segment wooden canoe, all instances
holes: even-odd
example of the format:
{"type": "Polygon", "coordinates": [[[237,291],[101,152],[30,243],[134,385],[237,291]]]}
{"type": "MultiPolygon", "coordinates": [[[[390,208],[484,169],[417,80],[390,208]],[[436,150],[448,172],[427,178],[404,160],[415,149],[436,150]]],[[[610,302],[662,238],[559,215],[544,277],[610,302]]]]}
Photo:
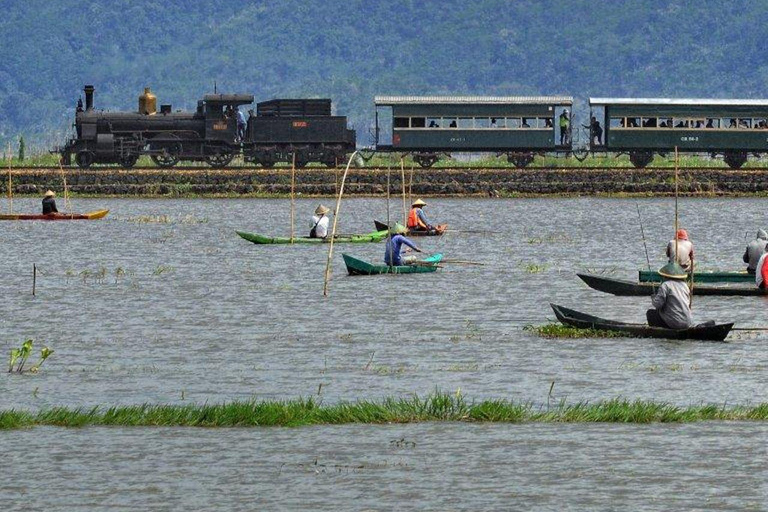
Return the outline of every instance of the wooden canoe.
{"type": "MultiPolygon", "coordinates": [[[[444,234],[448,227],[448,224],[440,224],[435,227],[435,229],[427,231],[421,230],[408,230],[407,235],[410,236],[440,236],[444,234]]],[[[374,223],[377,230],[387,230],[387,224],[378,220],[374,220],[374,223]]]]}
{"type": "MultiPolygon", "coordinates": [[[[726,283],[730,282],[735,283],[755,283],[755,274],[749,274],[745,271],[714,271],[712,272],[695,272],[694,277],[694,283],[709,283],[722,282],[726,283]]],[[[661,282],[661,277],[657,271],[639,270],[638,275],[639,282],[661,282]]]]}
{"type": "MultiPolygon", "coordinates": [[[[358,243],[381,242],[387,235],[388,231],[378,231],[367,234],[337,235],[333,243],[358,243]]],[[[256,244],[291,244],[291,237],[270,237],[254,233],[236,231],[237,234],[244,239],[256,244]]],[[[293,243],[310,244],[321,244],[330,242],[330,237],[326,238],[311,238],[307,236],[293,238],[293,243]]]]}
{"type": "Polygon", "coordinates": [[[48,221],[67,220],[91,220],[100,219],[106,216],[109,212],[109,210],[98,210],[82,214],[66,213],[60,213],[62,212],[47,215],[37,214],[0,214],[0,220],[44,220],[48,221]]]}
{"type": "Polygon", "coordinates": [[[724,341],[734,324],[732,323],[696,326],[686,329],[673,329],[649,326],[648,324],[629,323],[604,319],[583,313],[551,303],[550,305],[559,321],[566,325],[578,328],[622,332],[632,337],[657,338],[684,340],[724,341]]]}
{"type": "Polygon", "coordinates": [[[346,254],[342,254],[349,275],[367,275],[392,274],[400,274],[421,273],[434,272],[439,268],[438,264],[443,259],[443,254],[437,253],[415,263],[415,264],[399,266],[390,266],[383,264],[378,265],[369,263],[346,254]]]}
{"type": "MultiPolygon", "coordinates": [[[[577,274],[579,278],[592,288],[599,291],[619,296],[646,296],[653,295],[660,285],[657,283],[636,283],[631,281],[611,278],[587,274],[577,274]]],[[[751,287],[706,286],[694,284],[693,295],[724,296],[760,296],[768,294],[768,290],[760,289],[755,286],[751,287]]]]}

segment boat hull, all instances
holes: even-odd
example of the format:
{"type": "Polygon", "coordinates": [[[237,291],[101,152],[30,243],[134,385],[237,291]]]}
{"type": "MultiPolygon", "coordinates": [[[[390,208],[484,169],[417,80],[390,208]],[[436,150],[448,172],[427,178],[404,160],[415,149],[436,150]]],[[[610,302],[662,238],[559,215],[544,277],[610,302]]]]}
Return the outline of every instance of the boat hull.
{"type": "MultiPolygon", "coordinates": [[[[260,234],[237,231],[235,232],[242,238],[256,244],[264,244],[268,245],[275,244],[289,244],[293,243],[304,244],[325,244],[330,243],[331,238],[325,238],[295,237],[292,242],[291,237],[268,237],[260,234]]],[[[373,233],[345,236],[337,236],[334,240],[334,244],[341,243],[373,243],[382,241],[388,235],[387,231],[378,231],[373,233]]]]}
{"type": "Polygon", "coordinates": [[[551,303],[550,305],[559,321],[568,326],[579,328],[621,332],[633,337],[712,341],[724,341],[734,324],[730,323],[701,326],[696,326],[686,329],[671,329],[651,326],[644,324],[629,323],[604,319],[559,306],[551,303]]]}
{"type": "MultiPolygon", "coordinates": [[[[588,286],[596,290],[618,296],[649,296],[654,294],[659,287],[659,283],[637,283],[630,281],[586,274],[577,274],[588,286]]],[[[692,290],[692,294],[699,296],[759,296],[768,295],[768,290],[750,287],[703,286],[695,285],[692,290]]]]}
{"type": "Polygon", "coordinates": [[[0,220],[43,220],[48,221],[71,220],[91,220],[100,219],[106,216],[109,212],[109,210],[98,210],[82,214],[56,213],[47,215],[37,214],[0,214],[0,220]]]}
{"type": "MultiPolygon", "coordinates": [[[[416,237],[421,236],[440,236],[444,234],[448,227],[448,224],[440,224],[435,227],[435,229],[427,231],[413,230],[408,230],[407,233],[408,236],[416,237]]],[[[387,230],[387,224],[378,220],[374,220],[374,223],[377,230],[387,230]]]]}
{"type": "MultiPolygon", "coordinates": [[[[729,283],[755,283],[755,278],[754,274],[749,274],[745,271],[726,271],[722,272],[696,272],[693,277],[694,283],[714,283],[718,282],[729,283]]],[[[657,271],[638,270],[638,278],[639,282],[651,282],[660,283],[662,279],[657,271]]]]}
{"type": "Polygon", "coordinates": [[[398,266],[378,265],[369,263],[346,254],[342,254],[349,275],[369,275],[392,274],[406,274],[434,272],[439,268],[438,264],[442,260],[443,255],[439,253],[419,261],[417,264],[398,266]]]}

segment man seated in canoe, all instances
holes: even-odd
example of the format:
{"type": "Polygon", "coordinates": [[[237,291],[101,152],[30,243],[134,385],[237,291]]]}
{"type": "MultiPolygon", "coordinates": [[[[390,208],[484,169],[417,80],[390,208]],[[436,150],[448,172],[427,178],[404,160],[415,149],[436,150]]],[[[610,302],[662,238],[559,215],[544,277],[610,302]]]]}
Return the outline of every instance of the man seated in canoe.
{"type": "Polygon", "coordinates": [[[390,230],[390,236],[388,236],[386,243],[384,260],[387,265],[392,266],[400,266],[412,264],[416,260],[415,256],[410,256],[402,257],[401,252],[402,246],[405,245],[417,252],[423,252],[411,240],[403,235],[408,231],[405,227],[398,223],[390,230]]]}
{"type": "Polygon", "coordinates": [[[428,204],[419,198],[413,204],[408,216],[407,223],[407,227],[409,231],[432,231],[436,229],[433,225],[430,224],[422,208],[428,204]]]}
{"type": "Polygon", "coordinates": [[[758,262],[766,252],[766,244],[768,244],[768,233],[761,229],[759,229],[755,240],[751,241],[747,246],[743,257],[743,261],[748,264],[747,271],[750,274],[755,275],[758,262]]]}
{"type": "Polygon", "coordinates": [[[311,238],[326,238],[328,234],[329,222],[329,218],[325,215],[330,212],[330,209],[321,204],[315,209],[315,214],[312,218],[312,227],[309,236],[311,238]]]}
{"type": "Polygon", "coordinates": [[[45,194],[42,203],[42,215],[48,215],[58,213],[55,201],[55,193],[49,189],[45,194]]]}
{"type": "Polygon", "coordinates": [[[658,271],[663,281],[657,292],[652,298],[653,308],[647,310],[646,316],[649,325],[653,327],[660,327],[674,329],[685,329],[693,326],[691,306],[691,295],[689,287],[685,281],[689,275],[678,263],[672,262],[667,264],[658,271]]]}
{"type": "Polygon", "coordinates": [[[677,229],[676,238],[670,241],[667,246],[666,253],[670,263],[676,262],[687,272],[692,272],[694,264],[694,253],[693,244],[689,241],[688,232],[684,229],[677,229]]]}

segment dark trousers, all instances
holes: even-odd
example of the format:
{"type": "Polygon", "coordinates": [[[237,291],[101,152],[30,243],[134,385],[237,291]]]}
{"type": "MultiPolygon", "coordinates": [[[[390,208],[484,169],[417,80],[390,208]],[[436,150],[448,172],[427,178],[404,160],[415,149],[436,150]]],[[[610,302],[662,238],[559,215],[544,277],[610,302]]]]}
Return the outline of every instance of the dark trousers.
{"type": "Polygon", "coordinates": [[[646,314],[648,325],[654,327],[658,327],[669,328],[669,326],[665,323],[658,310],[653,308],[647,310],[646,314]]]}

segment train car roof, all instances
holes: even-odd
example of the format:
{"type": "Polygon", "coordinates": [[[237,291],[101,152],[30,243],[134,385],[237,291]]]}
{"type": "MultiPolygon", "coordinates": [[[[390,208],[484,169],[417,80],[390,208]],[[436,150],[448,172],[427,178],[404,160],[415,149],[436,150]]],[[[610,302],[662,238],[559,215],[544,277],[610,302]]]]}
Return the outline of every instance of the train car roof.
{"type": "Polygon", "coordinates": [[[447,104],[531,104],[560,105],[571,106],[573,103],[573,98],[569,96],[532,96],[528,97],[524,96],[375,96],[375,105],[379,106],[402,105],[447,104]]]}
{"type": "Polygon", "coordinates": [[[240,94],[206,94],[203,99],[207,102],[234,103],[253,103],[254,99],[254,95],[240,94]]]}
{"type": "Polygon", "coordinates": [[[658,98],[589,98],[589,105],[660,105],[685,106],[768,106],[768,100],[762,99],[710,99],[658,98]]]}

